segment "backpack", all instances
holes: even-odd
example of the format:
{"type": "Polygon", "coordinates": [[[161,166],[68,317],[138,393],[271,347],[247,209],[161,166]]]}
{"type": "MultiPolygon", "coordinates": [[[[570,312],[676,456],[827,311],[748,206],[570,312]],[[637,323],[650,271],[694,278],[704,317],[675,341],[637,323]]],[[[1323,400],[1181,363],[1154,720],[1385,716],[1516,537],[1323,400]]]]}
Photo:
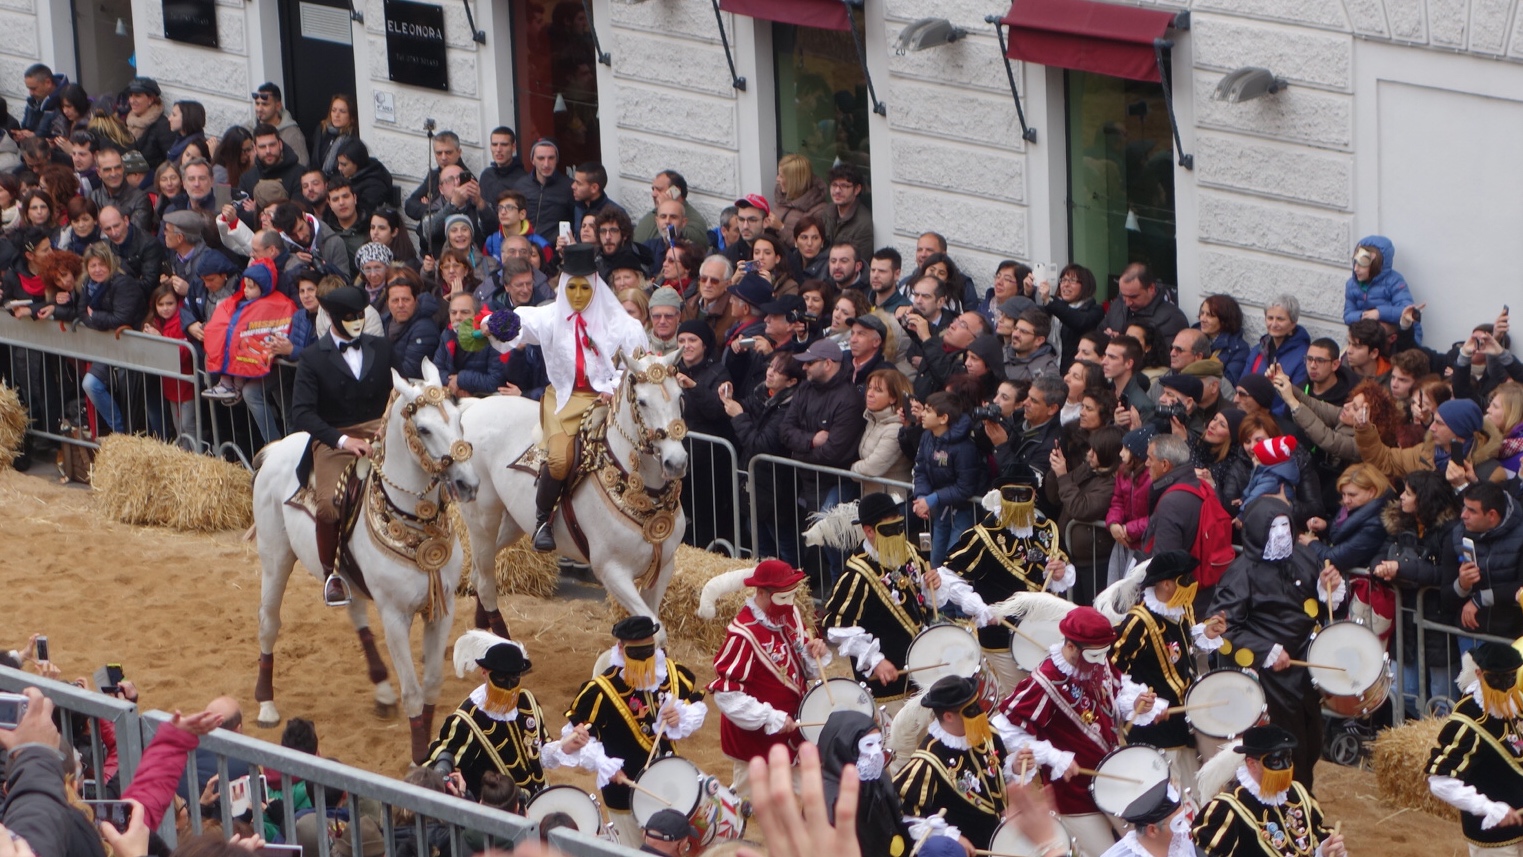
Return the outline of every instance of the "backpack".
{"type": "MultiPolygon", "coordinates": [[[[1211,486],[1202,482],[1193,485],[1181,483],[1171,486],[1164,492],[1183,491],[1199,498],[1201,502],[1196,537],[1188,552],[1199,564],[1195,574],[1201,587],[1210,587],[1216,584],[1237,556],[1232,544],[1233,526],[1232,520],[1220,502],[1211,486]]],[[[1151,543],[1148,548],[1150,554],[1152,548],[1151,543]]]]}

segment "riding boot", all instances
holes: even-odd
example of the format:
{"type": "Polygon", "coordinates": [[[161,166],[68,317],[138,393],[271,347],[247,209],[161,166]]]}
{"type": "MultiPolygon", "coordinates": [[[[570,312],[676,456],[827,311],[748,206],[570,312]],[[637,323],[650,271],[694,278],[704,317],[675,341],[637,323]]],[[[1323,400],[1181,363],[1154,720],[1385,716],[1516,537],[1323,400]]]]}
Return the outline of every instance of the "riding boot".
{"type": "Polygon", "coordinates": [[[541,552],[553,552],[556,548],[552,518],[565,480],[556,478],[551,473],[550,466],[547,464],[541,467],[537,485],[536,506],[536,527],[533,540],[534,550],[541,552]]]}
{"type": "Polygon", "coordinates": [[[346,606],[351,602],[351,596],[347,582],[337,574],[335,569],[339,537],[339,527],[336,522],[328,523],[319,519],[315,521],[315,542],[324,571],[326,575],[323,590],[323,598],[325,606],[346,606]]]}

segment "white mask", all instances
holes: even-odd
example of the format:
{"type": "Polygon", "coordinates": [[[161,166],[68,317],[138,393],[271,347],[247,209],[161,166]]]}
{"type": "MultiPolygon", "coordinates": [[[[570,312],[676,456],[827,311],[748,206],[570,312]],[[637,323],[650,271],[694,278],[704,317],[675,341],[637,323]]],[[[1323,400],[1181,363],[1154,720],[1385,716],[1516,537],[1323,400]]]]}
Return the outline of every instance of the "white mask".
{"type": "Polygon", "coordinates": [[[1291,524],[1288,517],[1282,515],[1273,519],[1263,556],[1263,560],[1273,562],[1286,559],[1292,554],[1294,542],[1292,536],[1291,524]]]}
{"type": "Polygon", "coordinates": [[[771,599],[773,604],[781,606],[790,606],[794,604],[797,596],[797,588],[790,590],[774,593],[771,599]]]}
{"type": "Polygon", "coordinates": [[[1192,829],[1193,823],[1192,813],[1188,811],[1179,811],[1169,820],[1169,828],[1172,834],[1176,836],[1186,836],[1190,835],[1192,829]]]}
{"type": "Polygon", "coordinates": [[[858,744],[859,756],[857,763],[859,779],[865,781],[877,780],[882,775],[885,765],[885,757],[882,734],[877,731],[859,738],[858,744]]]}
{"type": "Polygon", "coordinates": [[[351,340],[355,339],[363,332],[365,321],[363,317],[357,319],[344,321],[339,324],[351,340]]]}
{"type": "Polygon", "coordinates": [[[1110,654],[1110,646],[1098,648],[1087,648],[1081,649],[1081,655],[1084,661],[1093,665],[1099,665],[1107,662],[1110,654]]]}

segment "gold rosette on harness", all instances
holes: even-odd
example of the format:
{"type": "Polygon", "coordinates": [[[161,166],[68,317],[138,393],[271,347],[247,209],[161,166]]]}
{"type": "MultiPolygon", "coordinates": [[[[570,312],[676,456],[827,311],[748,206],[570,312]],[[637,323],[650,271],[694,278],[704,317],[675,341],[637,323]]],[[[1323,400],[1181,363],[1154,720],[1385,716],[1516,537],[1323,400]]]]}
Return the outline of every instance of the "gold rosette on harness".
{"type": "Polygon", "coordinates": [[[642,529],[643,536],[647,542],[654,544],[661,544],[672,534],[675,524],[675,517],[672,511],[664,509],[652,515],[650,519],[646,521],[642,529]]]}

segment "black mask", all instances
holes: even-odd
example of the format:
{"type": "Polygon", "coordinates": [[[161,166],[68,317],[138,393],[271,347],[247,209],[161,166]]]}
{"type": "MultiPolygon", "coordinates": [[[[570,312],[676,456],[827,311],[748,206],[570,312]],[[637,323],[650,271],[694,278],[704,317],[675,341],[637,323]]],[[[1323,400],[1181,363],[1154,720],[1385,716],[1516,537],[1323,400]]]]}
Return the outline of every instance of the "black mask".
{"type": "Polygon", "coordinates": [[[488,679],[492,685],[504,690],[511,690],[519,686],[521,679],[521,675],[517,673],[510,673],[494,671],[488,674],[488,679]]]}
{"type": "Polygon", "coordinates": [[[880,523],[874,527],[879,536],[892,537],[905,533],[905,522],[902,520],[880,523]]]}
{"type": "Polygon", "coordinates": [[[650,645],[626,646],[624,650],[627,659],[641,661],[654,657],[656,649],[655,644],[648,644],[650,645]]]}
{"type": "Polygon", "coordinates": [[[1290,750],[1282,750],[1262,756],[1261,763],[1265,769],[1274,771],[1285,770],[1291,767],[1293,760],[1290,750]]]}

